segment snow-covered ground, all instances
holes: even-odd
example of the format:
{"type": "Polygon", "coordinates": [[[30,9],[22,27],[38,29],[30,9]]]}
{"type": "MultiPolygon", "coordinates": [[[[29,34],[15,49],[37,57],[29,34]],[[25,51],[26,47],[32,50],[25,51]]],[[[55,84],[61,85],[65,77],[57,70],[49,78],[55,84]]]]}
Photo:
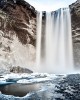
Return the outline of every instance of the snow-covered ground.
{"type": "Polygon", "coordinates": [[[25,74],[26,73],[20,74],[16,74],[12,73],[10,74],[6,74],[1,76],[0,81],[0,83],[4,82],[2,83],[6,82],[4,83],[8,82],[12,82],[16,81],[14,82],[23,84],[25,83],[26,84],[34,83],[38,83],[46,81],[52,80],[57,77],[56,75],[52,74],[43,73],[39,73],[25,74]]]}
{"type": "Polygon", "coordinates": [[[44,73],[40,73],[24,74],[17,74],[11,73],[13,74],[7,74],[0,76],[0,88],[2,93],[0,95],[0,100],[79,100],[78,97],[79,99],[79,95],[80,89],[79,91],[80,85],[80,74],[73,74],[65,75],[67,74],[63,75],[57,75],[44,73]],[[24,94],[20,97],[20,93],[24,94]],[[16,94],[14,97],[15,92],[16,94]],[[5,94],[2,94],[3,93],[5,94]],[[11,94],[8,94],[9,93],[11,94]]]}

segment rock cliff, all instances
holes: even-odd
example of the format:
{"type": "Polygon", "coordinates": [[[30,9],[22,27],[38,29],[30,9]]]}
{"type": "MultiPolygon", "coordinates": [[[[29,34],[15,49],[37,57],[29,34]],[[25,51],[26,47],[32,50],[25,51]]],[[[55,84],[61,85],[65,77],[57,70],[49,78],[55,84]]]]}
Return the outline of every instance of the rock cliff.
{"type": "MultiPolygon", "coordinates": [[[[35,8],[28,3],[23,0],[0,0],[0,71],[2,72],[6,69],[10,70],[12,66],[13,69],[14,67],[15,66],[19,66],[25,68],[23,67],[29,68],[33,70],[35,69],[35,68],[31,66],[35,66],[35,62],[36,44],[36,12],[35,8]]],[[[75,64],[78,68],[80,65],[80,0],[77,0],[76,2],[70,5],[71,17],[72,26],[73,44],[74,58],[75,64]]],[[[43,17],[43,20],[45,19],[44,15],[43,17]]],[[[45,24],[44,21],[43,22],[43,24],[45,24]]],[[[44,14],[45,16],[45,11],[44,14]]],[[[44,29],[43,32],[44,34],[44,29]]],[[[44,28],[44,25],[43,26],[44,28]]]]}
{"type": "Polygon", "coordinates": [[[30,66],[34,66],[35,58],[35,50],[36,34],[36,11],[34,7],[33,7],[29,4],[23,0],[0,0],[0,71],[1,69],[3,70],[8,69],[9,71],[9,68],[16,66],[26,67],[26,68],[30,66]]]}
{"type": "Polygon", "coordinates": [[[74,59],[74,63],[77,68],[80,67],[80,0],[77,0],[76,2],[70,5],[71,15],[72,28],[73,42],[73,47],[74,59]]]}

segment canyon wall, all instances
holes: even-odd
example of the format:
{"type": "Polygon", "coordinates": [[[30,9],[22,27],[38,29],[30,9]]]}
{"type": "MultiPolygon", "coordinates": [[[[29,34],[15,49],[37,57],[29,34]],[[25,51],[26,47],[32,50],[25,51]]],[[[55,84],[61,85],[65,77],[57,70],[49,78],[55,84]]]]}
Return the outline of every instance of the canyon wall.
{"type": "Polygon", "coordinates": [[[80,0],[77,0],[76,2],[70,5],[71,16],[72,28],[72,32],[73,38],[72,36],[73,40],[73,48],[74,60],[74,64],[76,67],[74,68],[80,68],[80,0]]]}
{"type": "Polygon", "coordinates": [[[24,68],[25,66],[25,68],[34,69],[33,66],[34,68],[35,62],[35,53],[36,49],[35,51],[36,39],[36,11],[34,7],[33,7],[29,4],[23,0],[0,0],[0,71],[3,72],[4,70],[8,70],[8,71],[12,69],[13,66],[13,68],[18,66],[18,68],[20,67],[24,68]]]}

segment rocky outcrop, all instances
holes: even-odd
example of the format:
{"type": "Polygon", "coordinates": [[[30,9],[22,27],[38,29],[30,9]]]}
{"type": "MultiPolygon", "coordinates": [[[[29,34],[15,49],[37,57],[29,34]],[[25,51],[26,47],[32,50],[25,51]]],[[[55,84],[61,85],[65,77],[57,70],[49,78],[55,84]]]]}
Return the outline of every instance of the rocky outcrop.
{"type": "Polygon", "coordinates": [[[16,66],[12,67],[11,66],[10,72],[15,73],[32,73],[34,72],[26,68],[21,68],[20,66],[14,67],[16,66]]]}
{"type": "Polygon", "coordinates": [[[23,0],[0,0],[0,70],[5,70],[5,69],[7,70],[10,66],[10,68],[14,66],[22,66],[23,68],[26,67],[26,68],[30,66],[34,66],[35,58],[35,51],[36,35],[36,11],[34,7],[33,7],[29,4],[23,0]]]}
{"type": "Polygon", "coordinates": [[[80,37],[79,39],[80,35],[80,1],[78,0],[76,2],[71,5],[70,4],[71,15],[72,27],[73,39],[75,43],[80,41],[80,37]]]}
{"type": "Polygon", "coordinates": [[[72,28],[73,41],[73,45],[74,57],[74,62],[76,67],[80,67],[80,0],[77,0],[76,2],[70,5],[71,14],[72,28]]]}
{"type": "Polygon", "coordinates": [[[5,17],[5,21],[0,15],[1,24],[1,28],[0,28],[4,33],[8,34],[10,33],[11,35],[16,34],[16,35],[21,43],[24,44],[28,44],[26,43],[30,44],[35,45],[35,40],[36,26],[35,21],[36,23],[36,14],[35,9],[23,0],[1,0],[0,3],[1,7],[0,7],[2,11],[0,12],[2,16],[2,13],[5,17]],[[12,32],[12,33],[10,32],[11,30],[12,32]],[[5,11],[5,15],[4,13],[5,11]]]}

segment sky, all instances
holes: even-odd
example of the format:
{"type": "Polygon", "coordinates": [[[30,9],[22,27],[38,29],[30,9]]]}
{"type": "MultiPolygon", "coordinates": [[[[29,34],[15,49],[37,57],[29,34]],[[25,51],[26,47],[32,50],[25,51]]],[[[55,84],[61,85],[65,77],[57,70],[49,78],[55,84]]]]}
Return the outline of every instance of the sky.
{"type": "Polygon", "coordinates": [[[41,11],[54,11],[60,8],[68,7],[68,5],[69,5],[76,1],[77,0],[24,0],[28,2],[33,6],[34,6],[36,10],[41,11]]]}

